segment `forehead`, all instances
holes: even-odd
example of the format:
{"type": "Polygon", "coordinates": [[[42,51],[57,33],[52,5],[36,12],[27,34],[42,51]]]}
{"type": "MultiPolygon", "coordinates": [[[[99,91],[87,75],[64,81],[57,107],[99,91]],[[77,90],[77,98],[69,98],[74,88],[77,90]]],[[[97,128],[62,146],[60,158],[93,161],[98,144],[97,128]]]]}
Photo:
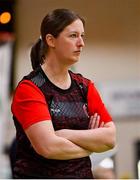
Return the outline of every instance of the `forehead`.
{"type": "Polygon", "coordinates": [[[65,27],[66,28],[62,31],[65,32],[74,32],[72,31],[83,33],[84,31],[84,27],[82,21],[79,19],[76,20],[69,25],[65,27]]]}

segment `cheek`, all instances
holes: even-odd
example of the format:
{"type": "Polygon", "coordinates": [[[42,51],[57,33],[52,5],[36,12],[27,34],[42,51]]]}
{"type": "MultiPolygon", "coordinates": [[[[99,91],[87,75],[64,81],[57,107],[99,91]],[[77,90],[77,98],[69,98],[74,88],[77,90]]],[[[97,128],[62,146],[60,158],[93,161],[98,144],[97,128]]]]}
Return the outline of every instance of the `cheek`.
{"type": "Polygon", "coordinates": [[[72,44],[64,43],[65,44],[61,44],[60,47],[60,51],[63,52],[71,52],[72,46],[72,44]]]}
{"type": "Polygon", "coordinates": [[[74,50],[75,48],[75,43],[73,42],[69,43],[66,43],[65,46],[65,50],[70,52],[74,50]]]}
{"type": "Polygon", "coordinates": [[[69,53],[73,51],[75,44],[74,42],[65,41],[61,41],[60,43],[60,40],[58,44],[57,42],[57,46],[55,47],[57,47],[57,51],[60,53],[69,53]]]}

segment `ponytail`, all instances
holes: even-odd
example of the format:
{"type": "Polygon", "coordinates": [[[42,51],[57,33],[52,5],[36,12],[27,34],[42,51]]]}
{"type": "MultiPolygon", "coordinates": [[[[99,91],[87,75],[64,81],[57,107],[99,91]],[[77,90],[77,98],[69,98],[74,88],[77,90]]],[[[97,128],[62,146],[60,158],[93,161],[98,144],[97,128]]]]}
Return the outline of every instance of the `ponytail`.
{"type": "Polygon", "coordinates": [[[64,29],[66,27],[76,20],[79,19],[82,21],[83,25],[84,26],[85,26],[85,22],[83,18],[82,18],[76,13],[68,9],[56,9],[46,15],[43,19],[41,23],[40,32],[41,37],[32,48],[31,51],[30,58],[31,56],[31,64],[33,69],[35,69],[45,62],[44,61],[49,49],[49,47],[46,41],[46,36],[47,34],[51,34],[55,38],[57,38],[59,35],[64,29]]]}
{"type": "Polygon", "coordinates": [[[31,64],[33,69],[34,70],[42,64],[43,64],[44,59],[43,56],[44,58],[43,47],[43,43],[41,39],[37,39],[39,40],[32,46],[30,56],[31,60],[31,64]]]}

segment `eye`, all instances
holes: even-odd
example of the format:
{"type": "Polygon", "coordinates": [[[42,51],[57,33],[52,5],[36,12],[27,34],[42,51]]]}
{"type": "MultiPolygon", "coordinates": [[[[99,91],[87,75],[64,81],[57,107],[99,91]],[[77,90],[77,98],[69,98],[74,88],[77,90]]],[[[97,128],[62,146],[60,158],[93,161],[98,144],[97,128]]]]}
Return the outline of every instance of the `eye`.
{"type": "Polygon", "coordinates": [[[82,39],[86,38],[85,37],[85,34],[81,34],[82,39]]]}
{"type": "Polygon", "coordinates": [[[75,38],[78,36],[76,35],[78,34],[74,33],[70,35],[70,37],[75,38]]]}

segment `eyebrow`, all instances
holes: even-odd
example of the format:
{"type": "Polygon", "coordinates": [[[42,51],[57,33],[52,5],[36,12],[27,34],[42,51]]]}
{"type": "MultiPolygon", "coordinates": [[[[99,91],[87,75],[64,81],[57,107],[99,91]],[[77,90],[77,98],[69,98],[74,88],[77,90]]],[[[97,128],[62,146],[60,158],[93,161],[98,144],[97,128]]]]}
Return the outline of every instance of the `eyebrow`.
{"type": "MultiPolygon", "coordinates": [[[[78,33],[80,32],[75,31],[71,31],[68,33],[78,33]]],[[[80,33],[82,34],[86,35],[85,34],[85,32],[80,33]]]]}

